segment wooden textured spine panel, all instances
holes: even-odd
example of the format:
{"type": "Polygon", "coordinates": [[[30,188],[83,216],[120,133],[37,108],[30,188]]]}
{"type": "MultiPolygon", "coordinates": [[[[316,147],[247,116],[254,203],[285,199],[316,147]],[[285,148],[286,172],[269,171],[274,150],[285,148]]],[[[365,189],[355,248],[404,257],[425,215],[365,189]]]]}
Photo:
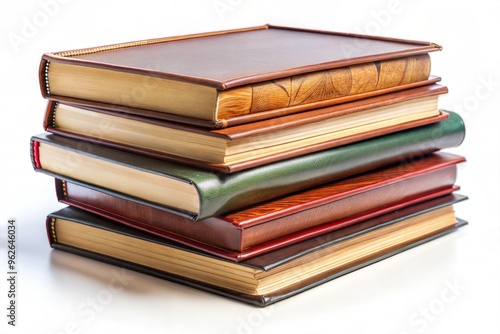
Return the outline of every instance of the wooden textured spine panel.
{"type": "Polygon", "coordinates": [[[428,79],[430,72],[430,56],[426,54],[418,55],[354,65],[292,76],[285,78],[254,84],[219,92],[218,103],[219,110],[218,117],[226,119],[239,115],[251,114],[284,108],[306,105],[328,100],[385,89],[428,79]]]}

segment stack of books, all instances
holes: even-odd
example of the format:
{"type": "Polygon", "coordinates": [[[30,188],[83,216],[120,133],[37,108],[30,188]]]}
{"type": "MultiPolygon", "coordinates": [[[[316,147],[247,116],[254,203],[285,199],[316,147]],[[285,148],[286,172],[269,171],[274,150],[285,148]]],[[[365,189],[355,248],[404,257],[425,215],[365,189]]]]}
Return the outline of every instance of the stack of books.
{"type": "Polygon", "coordinates": [[[55,178],[57,199],[69,206],[48,215],[46,222],[50,246],[256,305],[265,306],[458,229],[467,222],[455,217],[453,206],[467,197],[456,194],[457,165],[466,159],[441,150],[459,146],[466,135],[460,115],[438,109],[438,98],[448,91],[431,72],[430,53],[442,49],[433,43],[266,25],[260,27],[148,40],[43,55],[40,66],[41,91],[48,102],[44,123],[45,133],[31,138],[31,152],[34,169],[55,178]]]}

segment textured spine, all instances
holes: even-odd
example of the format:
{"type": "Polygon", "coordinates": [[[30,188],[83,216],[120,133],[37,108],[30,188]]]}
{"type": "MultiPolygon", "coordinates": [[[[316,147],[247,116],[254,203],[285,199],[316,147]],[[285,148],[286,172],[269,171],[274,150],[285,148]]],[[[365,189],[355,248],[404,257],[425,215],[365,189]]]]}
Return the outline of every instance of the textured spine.
{"type": "Polygon", "coordinates": [[[303,74],[227,90],[219,92],[218,111],[218,117],[223,119],[241,115],[250,114],[272,110],[310,104],[327,100],[331,100],[353,95],[375,91],[426,80],[429,76],[431,63],[429,54],[419,55],[373,62],[303,74]]]}
{"type": "Polygon", "coordinates": [[[465,137],[465,127],[462,119],[458,114],[451,112],[449,119],[433,124],[403,131],[376,138],[302,156],[292,159],[278,162],[229,175],[223,175],[219,178],[203,183],[210,186],[205,189],[200,189],[201,197],[207,199],[201,201],[202,209],[199,219],[221,214],[242,208],[257,203],[288,194],[340,178],[350,176],[394,163],[414,160],[424,155],[446,148],[459,146],[465,137]]]}

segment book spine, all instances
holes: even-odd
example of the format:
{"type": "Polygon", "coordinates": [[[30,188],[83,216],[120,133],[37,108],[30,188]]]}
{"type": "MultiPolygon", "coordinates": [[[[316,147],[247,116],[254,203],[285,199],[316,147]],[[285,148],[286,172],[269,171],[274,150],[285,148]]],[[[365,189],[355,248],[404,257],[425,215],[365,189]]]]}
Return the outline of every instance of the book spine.
{"type": "Polygon", "coordinates": [[[31,148],[30,153],[32,165],[35,170],[39,170],[42,169],[39,153],[39,142],[32,140],[31,143],[31,148]]]}
{"type": "Polygon", "coordinates": [[[371,139],[278,162],[229,175],[220,175],[208,182],[201,182],[197,184],[201,200],[201,211],[198,219],[219,215],[254,204],[338,179],[392,164],[417,159],[422,156],[442,149],[459,146],[465,137],[465,127],[462,118],[454,112],[449,112],[450,117],[446,120],[432,124],[402,131],[371,139]]]}
{"type": "Polygon", "coordinates": [[[46,231],[49,243],[50,246],[53,247],[53,244],[57,242],[57,236],[55,228],[55,218],[49,215],[46,220],[46,231]]]}
{"type": "Polygon", "coordinates": [[[48,70],[49,62],[46,58],[42,58],[39,65],[39,74],[38,76],[40,89],[42,97],[47,98],[50,94],[50,92],[48,80],[48,70]]]}
{"type": "Polygon", "coordinates": [[[218,119],[229,119],[238,116],[292,107],[312,105],[318,102],[327,100],[331,101],[349,96],[376,91],[427,80],[430,74],[431,60],[428,54],[411,56],[367,63],[304,74],[226,90],[219,93],[218,108],[218,119]]]}

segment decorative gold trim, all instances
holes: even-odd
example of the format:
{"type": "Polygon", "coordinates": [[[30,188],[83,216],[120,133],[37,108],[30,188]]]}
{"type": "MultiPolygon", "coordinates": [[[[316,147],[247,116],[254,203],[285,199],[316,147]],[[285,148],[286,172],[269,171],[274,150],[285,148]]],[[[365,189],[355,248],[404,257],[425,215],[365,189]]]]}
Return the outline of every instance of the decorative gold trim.
{"type": "Polygon", "coordinates": [[[59,104],[58,102],[55,102],[53,106],[52,107],[51,114],[51,118],[52,128],[56,128],[56,110],[59,104]]]}
{"type": "Polygon", "coordinates": [[[50,223],[50,227],[52,240],[53,242],[57,242],[57,238],[56,234],[55,225],[56,219],[53,217],[52,216],[50,223]]]}
{"type": "Polygon", "coordinates": [[[47,95],[50,95],[50,90],[48,74],[50,65],[50,61],[47,60],[45,64],[44,75],[44,80],[46,92],[47,95]]]}
{"type": "Polygon", "coordinates": [[[159,38],[122,43],[108,45],[104,46],[82,49],[73,50],[54,53],[55,56],[66,57],[72,57],[85,55],[108,51],[124,48],[134,47],[155,44],[174,41],[188,39],[210,36],[215,36],[224,34],[241,32],[255,30],[263,29],[267,29],[269,26],[257,26],[253,27],[240,29],[227,30],[212,32],[192,34],[179,36],[159,38]]]}
{"type": "Polygon", "coordinates": [[[61,185],[63,193],[64,198],[66,199],[68,198],[67,191],[67,186],[66,181],[62,180],[61,183],[61,185]]]}

